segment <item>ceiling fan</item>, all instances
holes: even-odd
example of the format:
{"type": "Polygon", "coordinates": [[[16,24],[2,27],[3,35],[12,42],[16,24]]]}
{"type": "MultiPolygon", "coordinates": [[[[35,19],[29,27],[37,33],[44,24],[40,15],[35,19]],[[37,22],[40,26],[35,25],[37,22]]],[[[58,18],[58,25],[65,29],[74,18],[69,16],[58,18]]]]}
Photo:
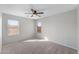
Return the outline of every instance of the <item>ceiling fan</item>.
{"type": "Polygon", "coordinates": [[[35,17],[33,16],[35,15],[39,17],[42,17],[38,14],[44,14],[44,12],[40,12],[34,9],[30,9],[30,11],[33,13],[24,13],[27,14],[32,14],[31,17],[35,17]]]}

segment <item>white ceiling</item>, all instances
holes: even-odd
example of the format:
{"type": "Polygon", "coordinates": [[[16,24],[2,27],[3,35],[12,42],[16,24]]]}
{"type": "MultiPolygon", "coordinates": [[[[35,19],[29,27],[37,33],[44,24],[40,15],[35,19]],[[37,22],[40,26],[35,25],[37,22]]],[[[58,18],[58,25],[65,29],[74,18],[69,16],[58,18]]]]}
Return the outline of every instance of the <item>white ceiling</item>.
{"type": "Polygon", "coordinates": [[[66,12],[76,8],[77,6],[77,4],[30,4],[32,5],[28,4],[0,4],[0,12],[5,13],[11,14],[14,15],[23,17],[33,19],[37,19],[46,17],[60,13],[66,12]],[[34,16],[36,17],[29,17],[32,15],[24,14],[26,11],[27,13],[32,12],[30,10],[32,8],[37,9],[37,10],[45,12],[44,13],[43,15],[39,15],[42,17],[34,16]]]}

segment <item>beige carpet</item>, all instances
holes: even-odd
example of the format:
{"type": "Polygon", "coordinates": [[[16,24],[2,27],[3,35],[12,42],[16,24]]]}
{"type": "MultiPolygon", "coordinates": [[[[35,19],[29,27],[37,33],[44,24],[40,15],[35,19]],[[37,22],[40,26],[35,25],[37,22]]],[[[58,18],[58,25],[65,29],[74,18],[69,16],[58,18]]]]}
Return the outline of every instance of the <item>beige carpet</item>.
{"type": "Polygon", "coordinates": [[[77,52],[77,50],[67,47],[61,45],[48,41],[30,41],[32,42],[28,41],[30,42],[20,42],[6,45],[5,44],[2,48],[2,54],[76,54],[77,52]]]}

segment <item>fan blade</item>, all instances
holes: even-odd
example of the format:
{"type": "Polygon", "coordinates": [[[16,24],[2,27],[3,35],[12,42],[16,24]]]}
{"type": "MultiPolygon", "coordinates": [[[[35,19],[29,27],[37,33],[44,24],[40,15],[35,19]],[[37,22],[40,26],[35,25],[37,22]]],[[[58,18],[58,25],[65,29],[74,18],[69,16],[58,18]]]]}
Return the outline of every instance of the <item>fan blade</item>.
{"type": "Polygon", "coordinates": [[[44,14],[44,12],[39,12],[36,14],[44,14]]]}
{"type": "Polygon", "coordinates": [[[30,16],[33,17],[33,16],[34,15],[30,16]]]}
{"type": "Polygon", "coordinates": [[[24,13],[27,14],[34,14],[32,13],[24,13]]]}
{"type": "Polygon", "coordinates": [[[30,10],[33,12],[36,10],[32,9],[30,10]]]}

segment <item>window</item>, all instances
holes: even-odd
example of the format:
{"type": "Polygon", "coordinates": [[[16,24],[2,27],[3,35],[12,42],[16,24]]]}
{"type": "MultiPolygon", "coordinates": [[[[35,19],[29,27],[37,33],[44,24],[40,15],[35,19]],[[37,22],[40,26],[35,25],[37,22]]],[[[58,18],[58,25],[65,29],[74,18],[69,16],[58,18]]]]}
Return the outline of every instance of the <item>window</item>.
{"type": "Polygon", "coordinates": [[[15,20],[8,20],[8,36],[18,35],[19,33],[19,21],[15,20]]]}
{"type": "Polygon", "coordinates": [[[37,22],[37,32],[41,33],[42,22],[37,22]]]}

